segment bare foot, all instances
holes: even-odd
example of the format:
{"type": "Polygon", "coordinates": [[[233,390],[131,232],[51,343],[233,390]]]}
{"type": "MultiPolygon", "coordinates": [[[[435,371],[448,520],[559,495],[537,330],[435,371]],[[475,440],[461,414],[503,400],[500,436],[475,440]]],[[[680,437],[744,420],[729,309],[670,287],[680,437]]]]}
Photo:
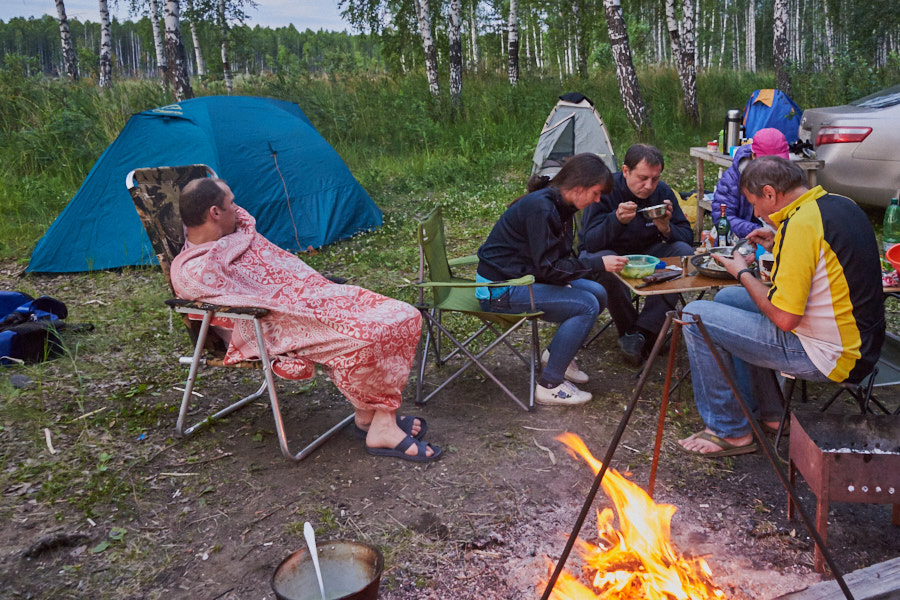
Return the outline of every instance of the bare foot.
{"type": "MultiPolygon", "coordinates": [[[[370,428],[372,420],[372,416],[368,416],[368,420],[361,416],[361,412],[357,412],[355,419],[355,424],[361,431],[368,432],[370,428]]],[[[413,437],[418,436],[421,430],[422,422],[418,417],[414,417],[413,425],[409,433],[413,437]]]]}
{"type": "MultiPolygon", "coordinates": [[[[407,434],[397,426],[395,412],[380,411],[376,411],[370,425],[366,439],[366,446],[370,448],[385,448],[390,449],[394,448],[398,445],[406,438],[407,434]]],[[[418,455],[418,447],[414,444],[406,449],[405,453],[411,456],[418,455]]],[[[430,446],[426,446],[425,456],[432,456],[434,451],[430,446]]]]}
{"type": "MultiPolygon", "coordinates": [[[[710,441],[699,437],[695,434],[687,438],[678,441],[678,443],[687,450],[703,454],[720,451],[724,448],[710,441]]],[[[753,435],[750,433],[744,436],[733,438],[721,438],[726,442],[737,447],[749,445],[753,442],[753,435]]],[[[709,434],[716,435],[713,431],[708,428],[704,430],[709,434]]]]}

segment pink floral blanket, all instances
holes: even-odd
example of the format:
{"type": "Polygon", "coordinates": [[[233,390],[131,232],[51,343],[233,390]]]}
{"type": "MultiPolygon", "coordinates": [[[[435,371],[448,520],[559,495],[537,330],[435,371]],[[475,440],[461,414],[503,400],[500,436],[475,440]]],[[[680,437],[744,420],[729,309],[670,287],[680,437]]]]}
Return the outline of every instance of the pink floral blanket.
{"type": "MultiPolygon", "coordinates": [[[[356,408],[394,410],[400,405],[401,393],[406,384],[421,330],[421,315],[414,307],[359,287],[332,283],[295,256],[274,245],[255,230],[255,218],[239,207],[237,231],[214,242],[196,245],[187,244],[173,262],[171,270],[172,285],[180,298],[233,306],[252,306],[268,308],[270,312],[261,322],[269,356],[274,357],[273,370],[280,376],[291,379],[305,379],[314,376],[314,362],[323,365],[338,388],[356,408]]],[[[225,359],[227,364],[260,358],[252,321],[221,319],[216,322],[234,329],[225,359]]]]}

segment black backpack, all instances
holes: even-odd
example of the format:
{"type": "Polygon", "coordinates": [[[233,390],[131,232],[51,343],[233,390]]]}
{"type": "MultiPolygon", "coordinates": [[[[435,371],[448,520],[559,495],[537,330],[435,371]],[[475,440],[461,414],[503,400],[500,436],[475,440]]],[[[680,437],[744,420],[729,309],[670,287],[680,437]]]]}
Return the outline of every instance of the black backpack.
{"type": "Polygon", "coordinates": [[[23,361],[29,363],[39,362],[62,354],[63,346],[60,333],[65,327],[64,320],[68,314],[65,304],[48,296],[42,296],[36,299],[19,292],[0,291],[0,364],[5,365],[23,361]]]}

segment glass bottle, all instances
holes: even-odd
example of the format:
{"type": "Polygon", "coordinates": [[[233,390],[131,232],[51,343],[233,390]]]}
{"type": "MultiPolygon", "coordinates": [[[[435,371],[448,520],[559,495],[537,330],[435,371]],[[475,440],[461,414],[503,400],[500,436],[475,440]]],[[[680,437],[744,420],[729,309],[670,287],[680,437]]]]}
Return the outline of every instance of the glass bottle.
{"type": "Polygon", "coordinates": [[[717,241],[718,245],[722,246],[726,246],[730,245],[731,238],[730,234],[731,232],[729,223],[726,217],[726,204],[722,203],[720,206],[720,215],[715,225],[717,241]]]}
{"type": "Polygon", "coordinates": [[[900,243],[900,205],[898,205],[898,198],[891,198],[891,202],[886,210],[883,223],[883,249],[886,254],[889,249],[896,244],[900,243]]]}

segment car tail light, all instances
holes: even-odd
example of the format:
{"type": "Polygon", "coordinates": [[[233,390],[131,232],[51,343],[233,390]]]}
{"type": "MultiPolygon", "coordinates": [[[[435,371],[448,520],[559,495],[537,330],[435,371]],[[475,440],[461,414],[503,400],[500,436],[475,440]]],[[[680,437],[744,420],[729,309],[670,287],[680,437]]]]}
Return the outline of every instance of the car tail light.
{"type": "Polygon", "coordinates": [[[835,143],[862,142],[871,132],[873,128],[867,127],[822,127],[818,132],[814,146],[835,143]]]}

